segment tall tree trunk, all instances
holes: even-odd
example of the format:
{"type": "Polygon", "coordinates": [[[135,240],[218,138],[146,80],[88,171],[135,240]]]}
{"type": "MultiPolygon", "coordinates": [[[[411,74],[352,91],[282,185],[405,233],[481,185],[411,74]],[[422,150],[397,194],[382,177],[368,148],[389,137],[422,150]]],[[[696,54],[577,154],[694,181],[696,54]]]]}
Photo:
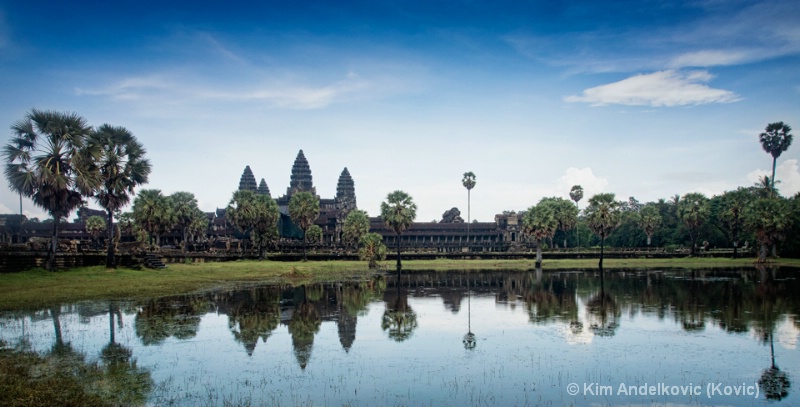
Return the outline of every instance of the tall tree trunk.
{"type": "Polygon", "coordinates": [[[397,238],[397,260],[396,265],[398,276],[400,275],[401,269],[402,268],[401,261],[401,249],[400,247],[401,243],[400,238],[400,234],[396,234],[397,238]]]}
{"type": "Polygon", "coordinates": [[[115,343],[115,339],[114,320],[114,307],[112,303],[109,303],[109,320],[110,338],[110,342],[111,344],[115,343]]]}
{"type": "Polygon", "coordinates": [[[58,243],[58,226],[60,218],[59,216],[54,215],[53,231],[53,235],[51,241],[51,249],[47,259],[46,268],[49,271],[54,271],[55,265],[55,260],[58,243]]]}
{"type": "Polygon", "coordinates": [[[109,209],[107,210],[108,226],[108,242],[106,264],[106,268],[116,268],[115,256],[114,249],[114,237],[113,216],[113,212],[109,209]]]}
{"type": "Polygon", "coordinates": [[[306,252],[306,232],[304,229],[303,234],[303,261],[307,261],[306,252]]]}
{"type": "Polygon", "coordinates": [[[542,260],[541,239],[537,241],[537,245],[536,254],[535,265],[536,269],[541,267],[542,260]]]}
{"type": "Polygon", "coordinates": [[[761,246],[759,250],[759,257],[758,262],[761,263],[765,263],[768,251],[768,245],[765,243],[761,243],[761,246]]]}
{"type": "Polygon", "coordinates": [[[770,179],[771,185],[770,196],[773,197],[775,196],[775,181],[776,163],[777,157],[773,157],[772,176],[771,181],[770,179]]]}
{"type": "Polygon", "coordinates": [[[183,252],[186,253],[188,248],[187,232],[188,228],[189,227],[183,227],[183,252]]]}
{"type": "Polygon", "coordinates": [[[470,221],[471,201],[471,191],[472,190],[468,189],[468,211],[467,232],[467,245],[469,248],[470,242],[470,221]]]}
{"type": "Polygon", "coordinates": [[[738,239],[735,239],[733,242],[733,257],[735,260],[738,256],[738,239]]]}
{"type": "Polygon", "coordinates": [[[649,247],[651,244],[651,235],[647,235],[647,246],[649,247]]]}
{"type": "Polygon", "coordinates": [[[604,241],[605,237],[603,233],[601,233],[601,249],[599,263],[599,267],[601,270],[601,272],[603,267],[604,247],[604,241]]]}

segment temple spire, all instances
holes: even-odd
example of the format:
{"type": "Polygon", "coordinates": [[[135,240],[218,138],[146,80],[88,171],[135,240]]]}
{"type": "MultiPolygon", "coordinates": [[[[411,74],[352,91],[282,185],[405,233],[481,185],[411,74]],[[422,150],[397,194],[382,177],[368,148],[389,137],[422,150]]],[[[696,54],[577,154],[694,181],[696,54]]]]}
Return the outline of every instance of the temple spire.
{"type": "Polygon", "coordinates": [[[335,199],[340,209],[346,212],[357,208],[355,191],[354,186],[354,182],[346,166],[341,173],[337,183],[337,191],[335,199]]]}
{"type": "Polygon", "coordinates": [[[258,187],[257,188],[256,180],[252,171],[248,164],[243,172],[242,176],[241,176],[238,189],[243,190],[257,191],[258,187]]]}
{"type": "Polygon", "coordinates": [[[271,197],[270,191],[264,178],[262,178],[258,187],[257,192],[258,194],[262,195],[266,195],[270,197],[271,197]]]}
{"type": "Polygon", "coordinates": [[[310,192],[316,195],[313,185],[311,171],[307,160],[301,148],[294,162],[291,175],[290,186],[287,190],[287,195],[292,195],[297,192],[310,192]]]}

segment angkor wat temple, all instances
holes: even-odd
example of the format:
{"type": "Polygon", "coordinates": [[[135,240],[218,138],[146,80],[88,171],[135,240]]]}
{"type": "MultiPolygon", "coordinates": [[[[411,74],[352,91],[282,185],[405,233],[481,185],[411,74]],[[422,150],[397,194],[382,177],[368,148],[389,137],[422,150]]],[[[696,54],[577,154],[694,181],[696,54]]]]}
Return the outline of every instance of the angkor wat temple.
{"type": "MultiPolygon", "coordinates": [[[[496,214],[494,222],[474,222],[469,225],[469,230],[456,207],[444,212],[441,222],[416,222],[400,236],[402,247],[410,249],[444,252],[457,251],[504,251],[521,246],[520,231],[520,220],[516,214],[496,214]]],[[[357,208],[357,203],[354,180],[345,166],[338,179],[335,198],[323,198],[317,195],[313,182],[312,173],[304,152],[300,149],[292,167],[289,186],[283,196],[275,198],[281,213],[279,229],[282,240],[299,238],[303,235],[292,223],[288,213],[288,204],[292,196],[299,192],[310,192],[320,200],[320,214],[316,222],[323,232],[322,245],[332,247],[341,245],[343,223],[347,214],[357,208]]],[[[246,166],[240,179],[238,190],[250,190],[260,194],[271,195],[266,181],[262,178],[258,184],[250,167],[246,166]]],[[[394,247],[397,237],[393,232],[385,227],[380,217],[370,217],[370,231],[381,234],[387,246],[394,247]]],[[[215,232],[230,231],[224,221],[224,210],[218,209],[213,220],[215,232]]]]}
{"type": "MultiPolygon", "coordinates": [[[[514,213],[496,215],[494,222],[472,222],[467,226],[456,207],[444,212],[440,222],[415,222],[409,229],[399,236],[403,249],[421,252],[461,252],[512,251],[529,245],[520,234],[521,219],[514,213]]],[[[357,203],[354,180],[345,166],[338,179],[335,198],[319,198],[313,184],[312,171],[303,151],[299,150],[291,170],[290,181],[285,194],[275,199],[280,210],[278,251],[294,251],[302,237],[302,230],[293,224],[288,214],[288,205],[292,196],[299,192],[310,192],[318,198],[320,203],[320,214],[315,223],[324,231],[322,241],[315,244],[314,248],[325,251],[343,249],[342,234],[343,224],[348,213],[357,208],[357,203]]],[[[50,238],[53,227],[45,223],[27,222],[25,217],[20,215],[0,215],[0,243],[26,243],[32,238],[50,238]]],[[[194,245],[197,249],[219,246],[219,242],[230,242],[246,238],[243,234],[225,220],[225,208],[219,208],[214,212],[208,212],[209,226],[204,244],[194,245]]],[[[61,238],[80,242],[91,241],[92,237],[85,229],[86,218],[93,214],[104,216],[104,212],[82,208],[74,223],[62,223],[59,227],[61,238]]],[[[272,197],[264,177],[258,183],[249,165],[244,170],[239,181],[238,190],[249,190],[272,197]]],[[[370,217],[370,231],[382,235],[385,243],[392,248],[396,246],[398,236],[385,227],[380,217],[370,217]]],[[[162,245],[178,246],[183,238],[182,231],[175,229],[161,235],[162,245]]],[[[122,231],[122,242],[131,241],[135,238],[122,231]]],[[[230,247],[230,243],[224,243],[222,247],[230,247]]]]}

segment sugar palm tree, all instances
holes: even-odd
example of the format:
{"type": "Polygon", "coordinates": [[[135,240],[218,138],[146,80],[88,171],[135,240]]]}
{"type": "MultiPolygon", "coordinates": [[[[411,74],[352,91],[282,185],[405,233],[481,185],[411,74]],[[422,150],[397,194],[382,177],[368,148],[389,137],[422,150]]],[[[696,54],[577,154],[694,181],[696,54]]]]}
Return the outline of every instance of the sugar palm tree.
{"type": "Polygon", "coordinates": [[[35,205],[41,207],[53,217],[53,232],[47,264],[48,271],[53,269],[57,246],[58,227],[61,219],[83,204],[83,199],[92,195],[99,184],[99,174],[92,155],[85,146],[91,130],[84,118],[74,113],[65,113],[32,109],[25,117],[12,125],[13,136],[3,150],[5,161],[4,173],[12,190],[31,199],[35,205]]]}
{"type": "Polygon", "coordinates": [[[710,206],[708,198],[700,193],[686,193],[678,202],[676,212],[679,219],[688,227],[692,245],[690,254],[695,255],[699,230],[702,225],[707,221],[710,215],[710,206]]]}
{"type": "Polygon", "coordinates": [[[603,193],[592,196],[589,200],[589,205],[586,209],[586,215],[588,227],[601,238],[601,250],[599,264],[601,271],[603,266],[604,246],[605,238],[619,225],[621,216],[620,215],[619,204],[615,200],[615,195],[612,193],[603,193]]]}
{"type": "Polygon", "coordinates": [[[105,123],[90,134],[89,141],[92,150],[96,155],[96,161],[101,177],[101,184],[94,198],[107,212],[108,234],[108,244],[106,260],[106,268],[115,268],[113,214],[129,203],[136,187],[147,183],[151,168],[150,162],[144,158],[146,151],[130,131],[123,127],[115,127],[105,123]]]}
{"type": "Polygon", "coordinates": [[[186,252],[188,247],[188,231],[198,209],[197,201],[193,193],[182,191],[178,191],[169,196],[175,218],[176,226],[182,230],[183,251],[186,252]]]}
{"type": "Polygon", "coordinates": [[[137,225],[148,234],[152,246],[154,237],[156,246],[160,246],[160,238],[162,234],[170,230],[175,224],[174,218],[168,198],[162,194],[160,190],[156,189],[146,189],[140,191],[134,200],[133,207],[134,220],[137,225]]]}
{"type": "Polygon", "coordinates": [[[377,268],[378,261],[383,261],[386,257],[387,249],[383,242],[382,235],[375,233],[367,233],[360,238],[361,248],[359,251],[359,259],[368,261],[368,268],[371,269],[377,268]]]}
{"type": "Polygon", "coordinates": [[[468,208],[467,231],[467,243],[469,246],[470,230],[470,226],[471,218],[470,220],[471,200],[471,189],[473,189],[476,184],[476,175],[470,171],[463,173],[462,184],[468,191],[468,208]]]}
{"type": "Polygon", "coordinates": [[[257,194],[251,190],[241,189],[234,192],[225,213],[225,217],[228,222],[239,230],[243,235],[247,235],[257,222],[258,211],[255,199],[257,194]]]}
{"type": "Polygon", "coordinates": [[[652,241],[652,237],[655,232],[662,224],[662,218],[655,204],[651,203],[647,203],[640,211],[638,221],[639,225],[645,233],[647,237],[647,245],[650,246],[652,241]]]}
{"type": "Polygon", "coordinates": [[[782,198],[758,198],[750,203],[746,206],[744,221],[746,227],[750,230],[755,233],[756,239],[760,245],[759,252],[758,262],[762,263],[766,262],[766,258],[770,245],[774,247],[777,243],[785,238],[785,233],[790,227],[792,223],[791,209],[786,200],[782,198]]]}
{"type": "Polygon", "coordinates": [[[538,205],[528,208],[524,216],[522,224],[522,232],[533,238],[537,244],[535,265],[537,268],[541,267],[542,259],[542,254],[541,247],[545,238],[552,238],[556,231],[558,226],[558,221],[555,214],[555,206],[550,202],[546,200],[542,200],[538,205]]]}
{"type": "Polygon", "coordinates": [[[94,215],[96,216],[90,216],[87,220],[85,226],[86,231],[91,235],[93,240],[92,245],[96,249],[97,239],[106,229],[106,222],[102,217],[94,215]]]}
{"type": "Polygon", "coordinates": [[[289,203],[289,214],[293,222],[303,230],[303,261],[307,261],[306,250],[307,239],[306,235],[309,227],[314,224],[320,213],[320,204],[319,199],[310,192],[297,192],[291,199],[289,203]]]}
{"type": "Polygon", "coordinates": [[[719,212],[719,219],[723,229],[727,232],[732,242],[734,250],[733,255],[735,259],[738,255],[738,250],[740,234],[744,228],[745,210],[747,206],[756,196],[747,189],[741,187],[734,191],[727,191],[720,197],[719,212]]]}
{"type": "Polygon", "coordinates": [[[386,201],[381,203],[381,217],[386,227],[395,232],[397,240],[397,270],[399,275],[401,268],[401,260],[400,247],[401,249],[400,235],[412,225],[416,215],[416,205],[413,201],[412,197],[402,190],[397,190],[388,194],[386,201]]]}
{"type": "Polygon", "coordinates": [[[343,239],[346,244],[358,245],[358,244],[362,237],[369,233],[370,223],[367,213],[361,210],[352,210],[347,216],[344,221],[343,230],[343,239]]]}
{"type": "Polygon", "coordinates": [[[264,254],[267,244],[277,237],[278,233],[277,226],[280,215],[279,209],[277,203],[267,194],[259,194],[255,194],[255,222],[253,226],[252,232],[254,243],[256,244],[259,255],[259,259],[264,259],[264,254]]]}
{"type": "MultiPolygon", "coordinates": [[[[569,195],[572,200],[576,203],[576,208],[578,209],[578,213],[580,213],[579,206],[579,201],[584,197],[584,191],[581,185],[574,185],[571,189],[569,195]]],[[[576,246],[579,246],[579,242],[580,232],[579,227],[580,223],[576,222],[576,246]]]]}
{"type": "Polygon", "coordinates": [[[777,158],[790,147],[793,137],[790,126],[781,122],[775,122],[767,125],[764,132],[759,135],[759,140],[764,151],[768,153],[773,157],[772,172],[772,187],[774,191],[776,164],[777,158]]]}

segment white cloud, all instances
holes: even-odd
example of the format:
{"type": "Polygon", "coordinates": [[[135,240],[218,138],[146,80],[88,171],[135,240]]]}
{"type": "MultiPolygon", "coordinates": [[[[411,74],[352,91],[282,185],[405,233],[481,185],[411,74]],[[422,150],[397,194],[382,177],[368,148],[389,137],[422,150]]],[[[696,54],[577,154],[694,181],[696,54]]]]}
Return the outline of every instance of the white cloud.
{"type": "MultiPolygon", "coordinates": [[[[782,196],[789,197],[800,192],[800,167],[797,159],[788,159],[776,167],[776,187],[782,196]]],[[[771,170],[757,169],[747,174],[746,178],[750,185],[755,184],[759,182],[759,178],[765,175],[771,176],[771,170]]]]}
{"type": "Polygon", "coordinates": [[[664,106],[668,107],[714,103],[728,103],[740,100],[738,96],[730,91],[710,88],[702,82],[708,82],[713,76],[706,71],[694,71],[684,72],[673,70],[666,70],[647,74],[642,74],[627,78],[617,82],[586,89],[581,96],[569,96],[564,99],[568,102],[585,102],[597,106],[612,104],[617,104],[639,106],[664,106]]]}
{"type": "Polygon", "coordinates": [[[565,174],[558,179],[556,189],[560,191],[559,195],[568,197],[569,192],[574,185],[579,185],[583,187],[584,195],[582,202],[586,202],[592,196],[599,193],[604,192],[609,183],[607,179],[598,177],[594,175],[592,169],[588,167],[580,169],[571,167],[566,170],[565,174]]]}

